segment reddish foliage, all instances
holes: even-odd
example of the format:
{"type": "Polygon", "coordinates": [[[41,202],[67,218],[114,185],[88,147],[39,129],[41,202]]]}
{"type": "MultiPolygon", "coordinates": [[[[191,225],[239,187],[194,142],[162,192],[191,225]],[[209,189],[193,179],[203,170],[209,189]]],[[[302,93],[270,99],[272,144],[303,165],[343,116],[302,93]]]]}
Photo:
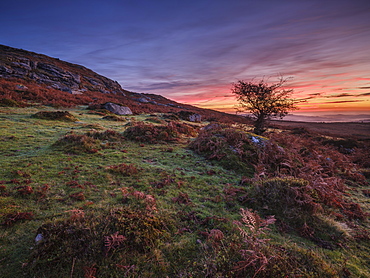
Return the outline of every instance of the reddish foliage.
{"type": "Polygon", "coordinates": [[[87,267],[88,266],[83,267],[84,274],[84,278],[96,278],[96,275],[95,277],[97,270],[97,269],[94,264],[93,266],[87,267]]]}
{"type": "Polygon", "coordinates": [[[143,200],[143,201],[146,206],[146,210],[149,212],[156,212],[157,210],[156,204],[156,200],[154,196],[152,195],[146,194],[143,192],[132,189],[134,188],[123,187],[121,188],[120,188],[123,195],[125,201],[127,201],[130,196],[131,196],[138,200],[143,200]]]}
{"type": "Polygon", "coordinates": [[[13,224],[18,221],[23,220],[29,220],[33,219],[33,215],[34,216],[32,212],[15,212],[13,213],[9,213],[4,216],[4,220],[2,224],[2,225],[9,226],[13,224]]]}
{"type": "Polygon", "coordinates": [[[18,187],[16,188],[18,193],[22,195],[29,195],[33,193],[33,188],[30,186],[20,186],[22,187],[18,187]]]}
{"type": "Polygon", "coordinates": [[[12,174],[22,177],[26,178],[30,178],[31,176],[31,175],[27,173],[20,170],[14,170],[16,171],[12,171],[12,174]]]}
{"type": "Polygon", "coordinates": [[[35,194],[38,195],[39,199],[42,199],[46,197],[46,194],[50,188],[50,185],[46,184],[45,184],[41,186],[40,186],[36,189],[35,194]]]}
{"type": "Polygon", "coordinates": [[[114,234],[107,236],[104,237],[104,242],[105,252],[106,256],[110,250],[113,249],[114,249],[122,245],[125,240],[127,239],[125,236],[117,234],[119,233],[117,232],[114,233],[114,234]]]}
{"type": "Polygon", "coordinates": [[[228,185],[224,187],[223,191],[225,200],[229,202],[232,201],[239,200],[243,202],[247,200],[248,199],[247,192],[246,194],[247,190],[244,188],[240,188],[234,187],[229,184],[228,185]]]}
{"type": "Polygon", "coordinates": [[[132,176],[138,174],[139,170],[136,165],[132,164],[128,164],[122,163],[122,164],[107,166],[106,169],[111,172],[116,173],[118,173],[124,176],[132,176]]]}
{"type": "Polygon", "coordinates": [[[70,186],[72,188],[79,188],[84,189],[84,186],[79,184],[77,181],[73,180],[66,183],[66,185],[70,186]]]}
{"type": "Polygon", "coordinates": [[[5,185],[0,185],[0,196],[7,196],[10,194],[5,190],[7,189],[5,185]]]}
{"type": "Polygon", "coordinates": [[[221,230],[217,229],[212,229],[208,234],[207,236],[207,240],[211,242],[212,246],[214,249],[218,249],[221,245],[221,243],[224,238],[225,237],[223,232],[221,230]]]}
{"type": "MultiPolygon", "coordinates": [[[[355,218],[362,219],[367,216],[357,204],[347,201],[345,197],[347,188],[345,184],[345,180],[352,180],[361,184],[366,184],[365,178],[360,174],[357,166],[349,160],[347,156],[341,153],[333,147],[327,145],[323,146],[320,142],[309,137],[289,134],[285,133],[271,134],[271,140],[265,143],[263,151],[259,152],[259,161],[256,167],[255,181],[264,177],[278,177],[291,176],[309,181],[304,191],[309,192],[311,196],[315,195],[316,201],[327,206],[339,209],[351,219],[355,218]]],[[[301,200],[310,203],[310,198],[301,200]]]]}
{"type": "Polygon", "coordinates": [[[73,221],[79,221],[83,219],[84,219],[85,215],[84,211],[80,209],[73,209],[68,211],[66,211],[70,213],[70,219],[73,221]]]}
{"type": "Polygon", "coordinates": [[[179,197],[176,197],[172,198],[172,201],[179,204],[184,204],[188,205],[192,203],[192,202],[189,197],[187,193],[182,193],[180,192],[178,196],[179,197]]]}
{"type": "Polygon", "coordinates": [[[85,197],[83,192],[82,191],[80,192],[75,193],[68,195],[73,199],[74,199],[78,201],[82,201],[85,200],[85,197]]]}
{"type": "MultiPolygon", "coordinates": [[[[151,185],[159,189],[160,189],[171,184],[175,182],[175,179],[171,177],[168,174],[165,178],[158,182],[155,182],[151,183],[151,185]]],[[[178,182],[178,186],[181,186],[181,182],[178,182]]]]}

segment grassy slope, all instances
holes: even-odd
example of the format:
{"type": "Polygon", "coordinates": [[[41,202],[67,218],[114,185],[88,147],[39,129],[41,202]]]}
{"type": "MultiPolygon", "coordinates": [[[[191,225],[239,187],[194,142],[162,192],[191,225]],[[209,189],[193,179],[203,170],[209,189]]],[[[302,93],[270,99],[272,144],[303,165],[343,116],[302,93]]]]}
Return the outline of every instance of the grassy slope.
{"type": "MultiPolygon", "coordinates": [[[[127,122],[147,120],[148,116],[143,115],[126,117],[126,122],[106,121],[100,115],[88,114],[86,110],[68,110],[80,120],[73,122],[49,121],[29,117],[37,112],[47,108],[4,108],[0,109],[1,166],[0,171],[1,190],[0,213],[3,223],[11,213],[31,212],[34,219],[16,221],[10,225],[3,225],[0,229],[0,277],[30,277],[36,273],[38,277],[83,277],[164,277],[225,277],[226,273],[216,269],[227,268],[230,277],[236,277],[233,267],[241,258],[239,253],[229,246],[241,247],[243,242],[232,220],[240,220],[239,209],[246,206],[243,200],[245,185],[240,185],[241,176],[218,166],[187,149],[190,138],[182,138],[180,142],[148,144],[126,140],[90,154],[71,155],[52,147],[57,140],[68,133],[82,134],[94,130],[112,130],[124,132],[127,122]],[[118,254],[119,246],[106,256],[91,258],[90,265],[76,257],[67,257],[65,261],[48,258],[57,268],[49,268],[47,262],[35,263],[41,257],[32,257],[33,252],[39,248],[35,243],[38,228],[46,223],[54,223],[58,220],[69,221],[72,209],[81,209],[89,217],[98,217],[114,209],[125,207],[145,207],[145,203],[130,196],[125,200],[121,187],[139,191],[155,197],[158,216],[165,225],[158,243],[145,245],[146,251],[122,251],[124,256],[118,254]],[[125,176],[109,171],[106,167],[122,163],[135,167],[139,172],[125,176]],[[211,230],[221,230],[225,239],[219,239],[218,244],[212,244],[211,230]],[[83,192],[84,200],[75,199],[73,194],[83,192]],[[30,186],[34,192],[28,194],[23,192],[24,186],[30,186]]],[[[293,233],[282,233],[273,224],[268,236],[275,245],[301,258],[299,267],[306,265],[336,270],[342,273],[350,273],[356,277],[370,277],[370,266],[364,262],[370,254],[369,240],[359,241],[348,240],[342,248],[326,249],[293,233]]],[[[369,207],[368,198],[359,193],[352,196],[365,207],[369,207]]],[[[300,277],[317,277],[317,270],[303,269],[300,277]]],[[[93,220],[101,223],[105,221],[103,217],[93,220]]],[[[323,272],[330,278],[329,270],[323,272]]]]}

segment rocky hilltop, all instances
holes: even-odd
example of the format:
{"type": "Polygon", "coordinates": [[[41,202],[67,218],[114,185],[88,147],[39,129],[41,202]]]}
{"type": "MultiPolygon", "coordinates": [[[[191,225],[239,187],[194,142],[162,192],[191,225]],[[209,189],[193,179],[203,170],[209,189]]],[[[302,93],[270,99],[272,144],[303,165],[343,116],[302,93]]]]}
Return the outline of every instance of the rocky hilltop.
{"type": "Polygon", "coordinates": [[[181,113],[178,115],[197,115],[191,117],[200,120],[216,120],[228,122],[246,122],[245,118],[212,110],[199,108],[189,105],[178,103],[159,95],[151,94],[146,94],[131,92],[123,89],[118,82],[98,74],[91,70],[83,66],[67,62],[41,54],[14,48],[8,46],[0,45],[0,99],[12,100],[24,104],[37,104],[48,105],[56,107],[70,107],[78,105],[86,105],[97,108],[103,108],[106,103],[111,102],[127,107],[135,114],[144,113],[181,113]]]}
{"type": "Polygon", "coordinates": [[[125,90],[122,89],[118,82],[112,80],[100,75],[85,67],[56,59],[44,55],[0,45],[0,77],[5,78],[18,78],[35,82],[39,84],[46,84],[52,88],[73,94],[82,94],[87,91],[98,91],[102,93],[124,94],[125,90]]]}

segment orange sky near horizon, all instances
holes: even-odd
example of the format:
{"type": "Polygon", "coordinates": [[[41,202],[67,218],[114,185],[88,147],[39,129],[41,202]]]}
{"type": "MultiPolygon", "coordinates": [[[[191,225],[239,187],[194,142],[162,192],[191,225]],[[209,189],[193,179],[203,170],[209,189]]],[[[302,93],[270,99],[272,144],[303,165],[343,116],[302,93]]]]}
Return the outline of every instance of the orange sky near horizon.
{"type": "MultiPolygon", "coordinates": [[[[360,80],[349,80],[343,79],[338,86],[338,80],[326,80],[320,84],[317,82],[309,84],[302,82],[288,82],[285,88],[294,90],[292,97],[295,99],[304,99],[305,101],[297,104],[298,110],[292,111],[292,113],[315,113],[319,114],[323,112],[328,112],[343,113],[347,112],[370,113],[370,86],[367,85],[370,80],[370,78],[363,78],[360,80]]],[[[197,93],[193,92],[186,93],[181,96],[173,96],[173,99],[179,102],[190,104],[199,107],[230,113],[236,113],[236,108],[238,105],[235,96],[231,93],[232,83],[227,86],[220,87],[210,86],[202,88],[197,93]]]]}

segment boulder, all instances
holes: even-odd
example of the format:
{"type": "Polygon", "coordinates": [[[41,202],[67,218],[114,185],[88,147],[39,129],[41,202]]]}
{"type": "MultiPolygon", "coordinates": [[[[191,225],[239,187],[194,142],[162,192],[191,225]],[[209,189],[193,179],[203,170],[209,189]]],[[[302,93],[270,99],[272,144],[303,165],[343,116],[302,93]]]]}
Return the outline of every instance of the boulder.
{"type": "Polygon", "coordinates": [[[109,102],[103,105],[103,108],[117,115],[131,115],[133,114],[130,108],[129,107],[121,106],[121,105],[109,102]]]}
{"type": "Polygon", "coordinates": [[[201,122],[202,115],[192,112],[183,110],[183,111],[178,112],[178,116],[183,120],[194,122],[201,122]]]}

